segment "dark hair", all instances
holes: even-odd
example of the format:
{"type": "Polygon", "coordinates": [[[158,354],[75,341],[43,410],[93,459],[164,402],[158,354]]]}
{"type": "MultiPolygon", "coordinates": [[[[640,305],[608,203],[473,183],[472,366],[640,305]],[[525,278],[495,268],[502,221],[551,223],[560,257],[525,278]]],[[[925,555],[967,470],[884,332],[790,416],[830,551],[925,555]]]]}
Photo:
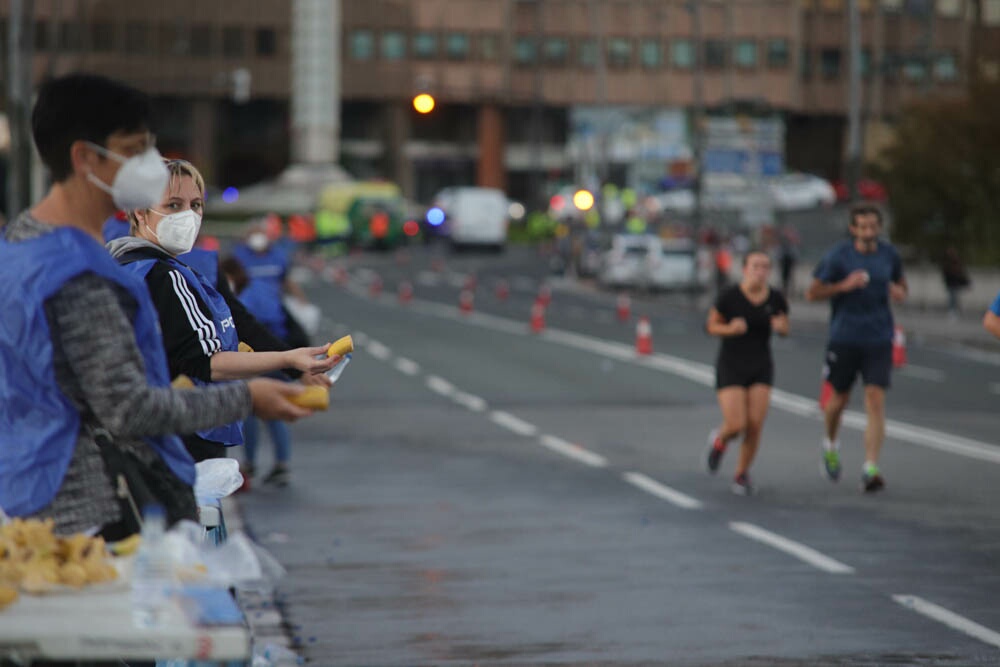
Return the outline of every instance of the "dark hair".
{"type": "Polygon", "coordinates": [[[243,265],[235,256],[229,256],[220,261],[220,268],[225,276],[233,283],[233,292],[238,295],[245,289],[249,282],[249,278],[243,265]]]}
{"type": "Polygon", "coordinates": [[[765,256],[770,263],[771,259],[770,254],[762,248],[758,247],[753,247],[746,252],[743,257],[742,262],[742,266],[746,267],[749,259],[751,255],[759,254],[765,256]]]}
{"type": "Polygon", "coordinates": [[[98,75],[77,73],[49,80],[42,85],[32,112],[32,134],[39,154],[55,182],[62,182],[72,174],[70,147],[75,141],[83,140],[104,146],[109,136],[117,132],[138,132],[150,130],[152,110],[149,98],[143,93],[129,86],[98,75]]]}
{"type": "Polygon", "coordinates": [[[850,211],[850,225],[855,225],[858,216],[867,215],[875,215],[879,224],[882,224],[882,214],[879,208],[870,204],[860,204],[852,207],[850,211]]]}

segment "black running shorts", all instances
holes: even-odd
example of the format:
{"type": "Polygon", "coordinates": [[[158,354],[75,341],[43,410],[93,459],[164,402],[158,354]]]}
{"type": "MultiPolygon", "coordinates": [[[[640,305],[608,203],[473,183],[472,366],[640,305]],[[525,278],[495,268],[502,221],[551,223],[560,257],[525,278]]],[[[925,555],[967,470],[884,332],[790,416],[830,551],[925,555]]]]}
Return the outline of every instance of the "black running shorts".
{"type": "Polygon", "coordinates": [[[862,377],[863,384],[889,388],[892,363],[892,343],[869,345],[855,345],[830,342],[827,347],[824,371],[824,377],[839,394],[849,392],[859,372],[862,377]]]}
{"type": "Polygon", "coordinates": [[[721,363],[716,366],[716,390],[727,387],[736,386],[747,388],[755,384],[764,384],[769,386],[773,385],[773,364],[769,363],[755,368],[740,368],[730,364],[721,363]]]}

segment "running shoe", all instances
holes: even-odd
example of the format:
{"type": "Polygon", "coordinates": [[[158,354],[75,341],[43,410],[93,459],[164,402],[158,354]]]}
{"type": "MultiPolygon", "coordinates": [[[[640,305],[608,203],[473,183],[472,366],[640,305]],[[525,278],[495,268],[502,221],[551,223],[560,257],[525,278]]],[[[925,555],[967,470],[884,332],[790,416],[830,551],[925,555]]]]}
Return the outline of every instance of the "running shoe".
{"type": "Polygon", "coordinates": [[[746,473],[741,473],[735,477],[730,489],[734,494],[744,496],[750,496],[755,494],[756,490],[752,484],[749,477],[746,473]]]}
{"type": "Polygon", "coordinates": [[[872,493],[881,490],[885,487],[885,482],[876,464],[866,466],[861,479],[861,490],[865,493],[872,493]]]}
{"type": "Polygon", "coordinates": [[[284,487],[288,485],[290,480],[290,474],[288,469],[286,466],[278,464],[266,475],[262,481],[266,484],[273,484],[279,487],[284,487]]]}
{"type": "Polygon", "coordinates": [[[822,456],[821,469],[822,474],[831,482],[838,482],[841,472],[841,465],[839,453],[838,449],[824,449],[822,456]]]}
{"type": "Polygon", "coordinates": [[[708,450],[706,458],[706,465],[707,469],[710,474],[715,474],[719,467],[721,460],[727,446],[718,435],[718,429],[713,429],[708,436],[708,450]]]}

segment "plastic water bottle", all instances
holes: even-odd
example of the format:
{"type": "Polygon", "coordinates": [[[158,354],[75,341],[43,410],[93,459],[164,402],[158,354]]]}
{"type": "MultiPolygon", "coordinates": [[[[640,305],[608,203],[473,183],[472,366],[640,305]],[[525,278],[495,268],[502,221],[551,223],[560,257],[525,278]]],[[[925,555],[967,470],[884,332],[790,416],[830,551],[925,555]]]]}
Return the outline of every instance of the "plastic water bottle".
{"type": "Polygon", "coordinates": [[[141,535],[142,539],[133,563],[131,594],[134,626],[141,628],[150,628],[161,624],[165,606],[169,603],[174,583],[173,568],[169,554],[166,550],[164,537],[166,525],[164,509],[158,505],[150,505],[145,508],[143,525],[141,535]]]}

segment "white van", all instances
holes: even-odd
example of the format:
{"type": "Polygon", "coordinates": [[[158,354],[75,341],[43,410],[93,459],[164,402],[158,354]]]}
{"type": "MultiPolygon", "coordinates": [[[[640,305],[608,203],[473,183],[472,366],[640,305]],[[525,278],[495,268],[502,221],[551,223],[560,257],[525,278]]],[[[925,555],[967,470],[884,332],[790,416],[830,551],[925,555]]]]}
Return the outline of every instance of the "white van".
{"type": "Polygon", "coordinates": [[[448,196],[443,199],[448,235],[453,246],[488,246],[501,250],[506,246],[509,220],[508,216],[509,202],[504,193],[498,189],[475,187],[456,187],[448,189],[448,196]]]}

